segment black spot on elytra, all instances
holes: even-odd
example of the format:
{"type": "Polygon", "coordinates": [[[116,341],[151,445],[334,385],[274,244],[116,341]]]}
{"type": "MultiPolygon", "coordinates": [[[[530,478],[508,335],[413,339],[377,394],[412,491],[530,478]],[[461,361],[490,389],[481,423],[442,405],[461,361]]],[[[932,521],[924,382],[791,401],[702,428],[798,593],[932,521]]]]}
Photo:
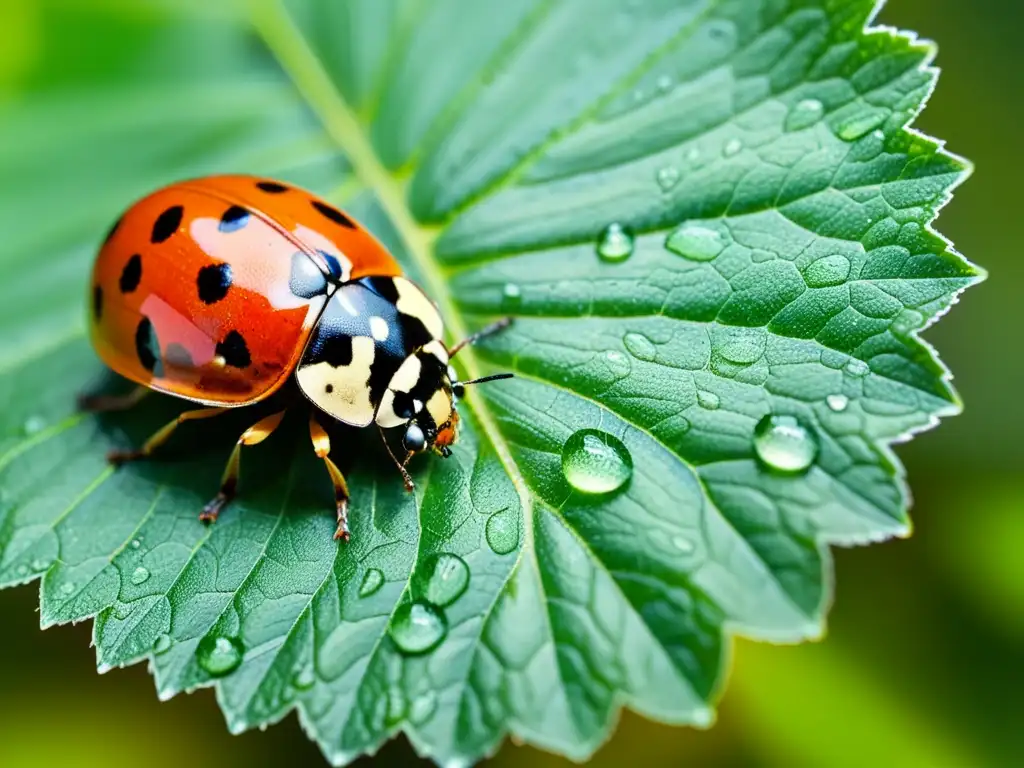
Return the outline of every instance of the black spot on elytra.
{"type": "Polygon", "coordinates": [[[260,181],[255,185],[262,191],[273,194],[279,194],[287,191],[288,187],[277,182],[271,181],[260,181]]]}
{"type": "Polygon", "coordinates": [[[343,213],[337,209],[318,200],[312,200],[313,207],[325,217],[342,226],[352,229],[356,228],[356,224],[343,213]]]}
{"type": "MultiPolygon", "coordinates": [[[[405,349],[410,351],[418,349],[434,339],[421,320],[413,316],[398,311],[397,316],[398,324],[401,331],[401,335],[402,343],[405,349]]],[[[427,356],[436,360],[432,355],[427,356]]]]}
{"type": "Polygon", "coordinates": [[[122,222],[123,217],[117,219],[110,228],[107,233],[104,239],[104,244],[109,243],[113,238],[117,232],[122,222]]]}
{"type": "Polygon", "coordinates": [[[237,205],[233,205],[224,212],[218,225],[219,231],[226,233],[234,232],[244,227],[247,223],[250,217],[249,211],[242,207],[237,205]]]}
{"type": "Polygon", "coordinates": [[[224,298],[232,284],[232,272],[229,264],[224,263],[204,266],[200,269],[197,278],[197,286],[199,299],[207,304],[213,304],[224,298]]]}
{"type": "Polygon", "coordinates": [[[138,254],[133,254],[126,263],[119,279],[119,286],[122,293],[130,293],[136,290],[140,282],[142,274],[142,267],[141,256],[138,254]]]}
{"type": "Polygon", "coordinates": [[[295,295],[301,298],[309,299],[327,292],[327,281],[324,275],[309,256],[302,251],[296,251],[292,257],[289,279],[289,289],[295,295]]]}
{"type": "Polygon", "coordinates": [[[93,299],[92,305],[93,313],[95,320],[98,321],[102,318],[103,300],[103,291],[101,286],[97,284],[94,286],[92,299],[93,299]]]}
{"type": "Polygon", "coordinates": [[[216,345],[216,354],[224,358],[226,365],[239,368],[246,368],[252,363],[251,356],[244,338],[238,331],[232,329],[223,340],[216,345]]]}
{"type": "Polygon", "coordinates": [[[367,277],[361,279],[359,282],[381,297],[393,304],[397,304],[399,296],[398,290],[392,277],[367,277]]]}
{"type": "Polygon", "coordinates": [[[183,216],[183,206],[177,205],[166,209],[157,219],[153,227],[151,237],[151,242],[155,244],[164,242],[173,235],[181,223],[183,216]]]}
{"type": "Polygon", "coordinates": [[[328,395],[329,394],[333,393],[334,389],[333,385],[328,383],[325,387],[325,391],[328,395]]]}
{"type": "Polygon", "coordinates": [[[170,343],[167,347],[164,353],[164,360],[168,366],[185,369],[191,369],[195,367],[193,359],[186,347],[178,343],[170,343]]]}
{"type": "Polygon", "coordinates": [[[136,352],[142,366],[148,371],[154,372],[159,361],[159,346],[150,318],[143,317],[136,328],[135,339],[136,352]]]}
{"type": "Polygon", "coordinates": [[[353,352],[352,337],[346,334],[329,336],[318,339],[319,343],[310,356],[317,362],[326,362],[334,367],[349,366],[353,360],[353,352]]]}

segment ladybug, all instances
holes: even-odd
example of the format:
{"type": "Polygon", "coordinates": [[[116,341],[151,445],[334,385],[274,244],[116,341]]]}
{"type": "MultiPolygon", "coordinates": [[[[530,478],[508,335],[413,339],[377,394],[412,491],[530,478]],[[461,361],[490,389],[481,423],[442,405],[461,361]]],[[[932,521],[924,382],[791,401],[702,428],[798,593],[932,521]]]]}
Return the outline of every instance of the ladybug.
{"type": "MultiPolygon", "coordinates": [[[[509,319],[499,321],[450,348],[443,342],[444,323],[436,305],[405,275],[389,251],[348,214],[306,191],[272,179],[226,174],[172,184],[136,202],[111,229],[98,254],[92,273],[89,334],[100,359],[113,371],[141,386],[125,397],[83,397],[82,406],[93,411],[123,410],[152,390],[204,405],[184,412],[149,438],[138,450],[112,452],[108,459],[116,465],[151,456],[183,422],[208,418],[265,400],[290,384],[312,404],[309,428],[315,454],[324,461],[335,490],[337,523],[335,538],[347,540],[349,494],[344,476],[329,456],[332,444],[319,419],[326,417],[360,428],[375,424],[409,491],[414,487],[406,467],[412,457],[429,449],[446,458],[457,438],[459,420],[456,404],[465,386],[512,376],[505,373],[460,383],[450,361],[460,349],[509,325],[509,319]],[[393,452],[383,430],[404,427],[402,461],[393,452]]],[[[200,519],[212,522],[236,493],[241,447],[262,442],[279,426],[287,408],[258,420],[241,435],[228,460],[218,494],[203,508],[200,519]]]]}

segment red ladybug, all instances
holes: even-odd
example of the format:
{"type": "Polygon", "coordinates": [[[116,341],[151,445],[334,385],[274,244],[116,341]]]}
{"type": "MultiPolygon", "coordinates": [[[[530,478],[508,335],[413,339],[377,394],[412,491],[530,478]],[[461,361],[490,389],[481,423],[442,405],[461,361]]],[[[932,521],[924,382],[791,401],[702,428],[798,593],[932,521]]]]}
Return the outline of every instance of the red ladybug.
{"type": "MultiPolygon", "coordinates": [[[[86,397],[85,406],[96,411],[129,408],[151,389],[208,406],[185,412],[152,436],[139,450],[109,455],[115,464],[150,456],[183,421],[206,418],[265,400],[291,380],[315,407],[309,420],[314,452],[324,460],[336,491],[337,538],[347,539],[348,490],[343,476],[329,456],[331,442],[318,420],[319,413],[357,427],[403,428],[404,461],[393,456],[410,491],[413,483],[405,467],[412,456],[429,448],[447,457],[458,433],[457,399],[465,385],[511,376],[506,374],[460,383],[448,361],[465,345],[509,325],[504,319],[449,349],[443,342],[443,321],[435,304],[405,276],[392,255],[363,227],[344,212],[304,190],[277,181],[246,176],[214,176],[170,185],[136,202],[112,228],[99,253],[92,274],[90,336],[99,356],[113,371],[143,386],[127,397],[86,397]]],[[[200,518],[212,522],[236,492],[241,446],[263,442],[282,421],[284,410],[259,420],[241,435],[228,461],[219,493],[204,507],[200,518]]]]}

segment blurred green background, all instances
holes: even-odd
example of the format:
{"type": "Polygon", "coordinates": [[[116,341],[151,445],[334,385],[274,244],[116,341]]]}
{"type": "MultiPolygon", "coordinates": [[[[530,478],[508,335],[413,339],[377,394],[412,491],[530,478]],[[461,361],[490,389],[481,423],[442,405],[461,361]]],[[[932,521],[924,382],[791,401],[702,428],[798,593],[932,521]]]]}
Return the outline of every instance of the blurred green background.
{"type": "MultiPolygon", "coordinates": [[[[967,412],[899,448],[914,492],[915,535],[909,540],[836,553],[836,593],[826,641],[797,647],[776,647],[740,642],[716,727],[706,732],[666,728],[628,714],[592,764],[662,766],[1005,766],[1024,765],[1024,490],[1020,477],[1024,453],[1024,360],[1012,352],[1019,344],[1024,264],[1015,245],[1021,213],[1020,179],[1024,177],[1020,132],[1024,78],[1019,0],[891,0],[878,21],[939,41],[943,77],[917,128],[946,140],[950,149],[973,160],[977,170],[942,216],[938,227],[969,257],[990,271],[990,280],[969,292],[948,318],[926,334],[953,372],[967,412]]],[[[96,675],[88,625],[39,631],[36,585],[0,592],[0,681],[0,766],[180,765],[186,759],[193,768],[323,763],[318,750],[303,734],[294,716],[268,731],[229,736],[210,690],[160,704],[143,666],[96,675]]],[[[40,72],[71,65],[71,56],[53,56],[39,41],[40,4],[27,0],[0,1],[0,99],[18,99],[18,89],[40,72]]],[[[507,744],[491,765],[563,765],[566,761],[507,744]]],[[[367,764],[408,765],[415,759],[405,743],[393,743],[367,764]]],[[[100,63],[79,60],[73,64],[87,69],[100,63]]]]}

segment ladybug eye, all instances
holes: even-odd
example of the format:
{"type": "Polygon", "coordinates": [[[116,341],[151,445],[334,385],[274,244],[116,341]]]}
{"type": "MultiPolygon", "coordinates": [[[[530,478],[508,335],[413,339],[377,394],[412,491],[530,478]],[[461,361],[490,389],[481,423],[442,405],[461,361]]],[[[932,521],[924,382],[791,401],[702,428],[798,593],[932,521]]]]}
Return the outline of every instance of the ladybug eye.
{"type": "Polygon", "coordinates": [[[426,439],[423,431],[417,424],[413,423],[408,426],[403,438],[403,445],[407,451],[414,452],[422,451],[425,447],[426,443],[426,439]]]}
{"type": "Polygon", "coordinates": [[[465,390],[463,385],[458,383],[453,385],[452,390],[453,395],[460,400],[464,395],[465,390]]]}

